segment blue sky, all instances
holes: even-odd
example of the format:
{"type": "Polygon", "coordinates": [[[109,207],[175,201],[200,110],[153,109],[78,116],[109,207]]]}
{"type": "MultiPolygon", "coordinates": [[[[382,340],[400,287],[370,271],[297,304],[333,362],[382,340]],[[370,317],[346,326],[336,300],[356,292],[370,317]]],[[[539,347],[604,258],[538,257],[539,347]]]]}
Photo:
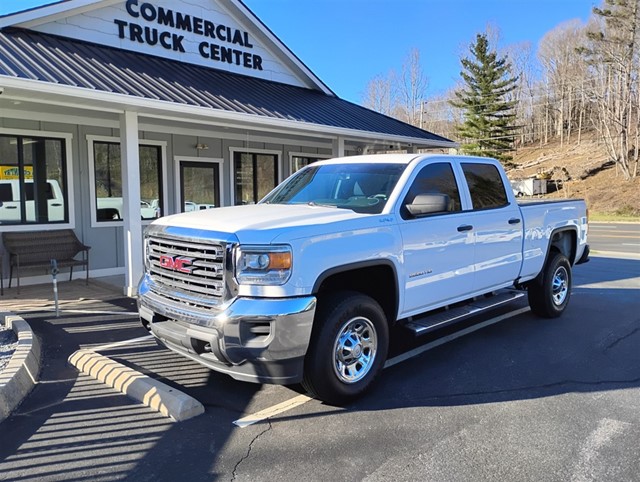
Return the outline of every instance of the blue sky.
{"type": "MultiPolygon", "coordinates": [[[[403,60],[412,48],[420,50],[422,67],[429,80],[428,95],[440,93],[453,86],[458,78],[460,69],[459,58],[479,32],[484,32],[488,23],[499,28],[502,46],[529,41],[535,49],[542,36],[560,23],[573,19],[588,20],[592,7],[600,4],[600,0],[244,0],[245,4],[324,82],[341,97],[360,104],[368,82],[378,74],[386,75],[391,69],[400,70],[403,60]]],[[[42,0],[0,0],[0,15],[47,3],[42,0]]]]}

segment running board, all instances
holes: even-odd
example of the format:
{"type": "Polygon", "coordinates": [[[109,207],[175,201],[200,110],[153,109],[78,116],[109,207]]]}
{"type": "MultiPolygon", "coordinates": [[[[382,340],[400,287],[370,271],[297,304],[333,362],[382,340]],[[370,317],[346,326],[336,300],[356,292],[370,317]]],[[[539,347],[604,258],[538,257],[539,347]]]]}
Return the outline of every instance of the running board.
{"type": "Polygon", "coordinates": [[[414,318],[402,325],[417,336],[425,334],[453,323],[458,322],[477,314],[494,309],[500,306],[511,302],[523,297],[526,293],[522,291],[512,290],[501,290],[494,295],[477,299],[469,302],[468,304],[442,311],[419,318],[414,318]]]}

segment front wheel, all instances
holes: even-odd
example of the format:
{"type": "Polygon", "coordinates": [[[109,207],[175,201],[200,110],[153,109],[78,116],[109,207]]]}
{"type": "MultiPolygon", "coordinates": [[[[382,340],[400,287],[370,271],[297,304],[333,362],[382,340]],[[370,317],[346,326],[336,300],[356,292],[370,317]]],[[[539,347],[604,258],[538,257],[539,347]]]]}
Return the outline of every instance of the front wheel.
{"type": "Polygon", "coordinates": [[[349,402],[364,393],[371,385],[381,370],[387,355],[389,334],[386,316],[378,303],[368,296],[353,292],[326,295],[320,298],[312,335],[312,341],[305,359],[303,385],[308,392],[315,397],[330,404],[339,405],[349,402]]]}
{"type": "Polygon", "coordinates": [[[571,266],[569,261],[563,254],[553,251],[540,276],[529,285],[528,290],[528,296],[529,304],[533,312],[538,315],[547,318],[555,318],[560,316],[564,311],[568,304],[571,292],[572,284],[571,266]]]}

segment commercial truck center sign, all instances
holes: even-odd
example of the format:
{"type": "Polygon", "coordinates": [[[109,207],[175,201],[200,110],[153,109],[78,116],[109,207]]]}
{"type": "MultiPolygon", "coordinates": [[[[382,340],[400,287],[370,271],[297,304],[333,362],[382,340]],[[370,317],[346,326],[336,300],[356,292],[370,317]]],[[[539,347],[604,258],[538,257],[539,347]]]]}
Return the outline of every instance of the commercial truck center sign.
{"type": "Polygon", "coordinates": [[[181,53],[185,53],[188,46],[183,31],[204,38],[198,44],[197,48],[201,57],[216,62],[226,63],[254,70],[263,70],[261,56],[250,51],[254,47],[250,41],[248,32],[188,14],[156,6],[150,3],[141,3],[137,0],[127,0],[126,5],[126,11],[133,20],[114,19],[118,32],[119,38],[153,46],[158,45],[167,50],[181,53]]]}

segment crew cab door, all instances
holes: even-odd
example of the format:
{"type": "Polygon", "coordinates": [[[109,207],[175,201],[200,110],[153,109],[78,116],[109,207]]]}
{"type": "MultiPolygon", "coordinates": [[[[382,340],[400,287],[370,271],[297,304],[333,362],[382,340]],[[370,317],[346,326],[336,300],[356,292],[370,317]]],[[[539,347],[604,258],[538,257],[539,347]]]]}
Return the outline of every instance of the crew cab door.
{"type": "Polygon", "coordinates": [[[485,292],[511,285],[519,275],[522,262],[523,222],[521,211],[514,199],[512,191],[504,187],[509,185],[502,169],[492,160],[466,159],[460,164],[468,189],[472,210],[469,214],[469,223],[475,236],[474,283],[474,293],[485,292]]]}
{"type": "Polygon", "coordinates": [[[467,213],[463,212],[459,186],[456,180],[452,164],[446,160],[436,159],[417,169],[417,176],[411,181],[399,207],[399,226],[403,243],[403,272],[400,276],[404,290],[404,300],[401,317],[410,316],[428,309],[446,305],[450,300],[470,294],[473,289],[474,233],[468,229],[467,213]],[[448,204],[440,211],[418,216],[412,215],[407,208],[420,195],[435,195],[447,195],[448,204]]]}

